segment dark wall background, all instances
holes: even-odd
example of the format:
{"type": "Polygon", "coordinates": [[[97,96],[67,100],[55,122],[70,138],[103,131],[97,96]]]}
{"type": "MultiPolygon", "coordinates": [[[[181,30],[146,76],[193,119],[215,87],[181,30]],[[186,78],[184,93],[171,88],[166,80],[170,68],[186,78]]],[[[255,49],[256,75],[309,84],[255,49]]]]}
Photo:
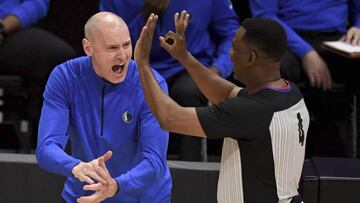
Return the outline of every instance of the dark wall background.
{"type": "Polygon", "coordinates": [[[251,17],[251,12],[249,6],[248,0],[231,0],[233,7],[235,11],[239,17],[242,22],[245,18],[247,18],[251,17]]]}
{"type": "Polygon", "coordinates": [[[99,0],[51,0],[49,12],[46,18],[45,18],[39,22],[38,26],[58,36],[71,45],[80,55],[84,55],[82,48],[81,41],[83,37],[83,27],[89,17],[98,12],[98,4],[99,0]]]}
{"type": "MultiPolygon", "coordinates": [[[[13,203],[62,203],[60,195],[63,185],[64,177],[48,173],[40,169],[37,164],[34,155],[16,154],[6,154],[0,153],[0,202],[13,203]]],[[[360,159],[330,158],[313,158],[305,161],[303,172],[301,192],[304,198],[304,203],[351,203],[360,202],[359,194],[360,182],[360,159]]],[[[168,161],[169,166],[173,182],[172,195],[172,203],[216,203],[217,184],[219,172],[220,164],[211,162],[198,162],[168,161]]]]}
{"type": "MultiPolygon", "coordinates": [[[[83,51],[81,42],[83,37],[83,27],[89,17],[98,12],[98,5],[100,0],[50,0],[50,8],[47,17],[40,21],[37,26],[46,30],[56,35],[65,41],[73,47],[77,51],[78,55],[86,55],[83,51]]],[[[234,9],[240,18],[241,21],[251,16],[248,0],[231,0],[234,9]]],[[[243,85],[234,80],[230,76],[230,80],[236,84],[241,86],[243,85]]]]}
{"type": "MultiPolygon", "coordinates": [[[[42,20],[38,25],[40,27],[44,29],[49,31],[58,36],[70,44],[80,55],[84,55],[82,48],[81,41],[83,37],[83,27],[89,17],[98,12],[98,4],[100,0],[50,0],[50,8],[47,17],[42,20]]],[[[231,0],[233,4],[234,9],[239,16],[241,20],[251,16],[247,0],[231,0]]]]}

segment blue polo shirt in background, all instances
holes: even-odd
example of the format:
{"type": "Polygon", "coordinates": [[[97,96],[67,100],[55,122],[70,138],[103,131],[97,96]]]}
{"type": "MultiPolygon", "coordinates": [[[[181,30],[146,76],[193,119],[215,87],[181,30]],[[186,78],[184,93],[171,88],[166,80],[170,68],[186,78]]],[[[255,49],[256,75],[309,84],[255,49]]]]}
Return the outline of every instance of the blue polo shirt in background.
{"type": "MultiPolygon", "coordinates": [[[[183,10],[187,11],[191,14],[189,26],[186,31],[186,40],[188,51],[203,64],[207,67],[213,66],[219,70],[222,77],[228,77],[232,72],[232,65],[229,52],[232,45],[232,40],[236,31],[239,27],[239,20],[235,12],[232,7],[230,0],[203,0],[199,1],[189,0],[178,0],[174,1],[170,1],[169,7],[159,18],[154,35],[150,59],[152,67],[158,71],[163,77],[168,78],[184,70],[183,66],[160,46],[159,36],[163,36],[169,31],[175,31],[174,18],[174,14],[183,10]]],[[[133,46],[135,46],[136,41],[140,35],[142,27],[145,25],[145,20],[141,14],[143,4],[143,0],[100,0],[100,11],[109,11],[117,14],[123,18],[128,25],[129,28],[133,46]]]]}
{"type": "Polygon", "coordinates": [[[39,21],[39,19],[45,17],[48,11],[49,7],[49,0],[0,0],[0,19],[3,19],[5,16],[10,15],[14,15],[18,17],[20,21],[21,27],[22,28],[26,28],[34,24],[39,21]]]}
{"type": "Polygon", "coordinates": [[[297,57],[302,58],[305,54],[313,49],[313,48],[295,32],[309,31],[324,32],[337,32],[346,33],[348,23],[353,26],[360,27],[360,0],[252,0],[249,1],[251,10],[253,16],[275,19],[285,28],[288,39],[288,45],[292,53],[294,53],[297,57]]]}

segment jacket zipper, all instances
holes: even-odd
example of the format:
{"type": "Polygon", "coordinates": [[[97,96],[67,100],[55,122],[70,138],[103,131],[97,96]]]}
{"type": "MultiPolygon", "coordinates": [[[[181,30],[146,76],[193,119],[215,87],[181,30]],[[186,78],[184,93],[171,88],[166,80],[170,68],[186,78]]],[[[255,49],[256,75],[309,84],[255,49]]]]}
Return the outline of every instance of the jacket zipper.
{"type": "Polygon", "coordinates": [[[106,85],[104,85],[102,91],[102,95],[101,110],[101,121],[100,132],[100,136],[103,136],[104,118],[104,103],[105,89],[106,85]]]}

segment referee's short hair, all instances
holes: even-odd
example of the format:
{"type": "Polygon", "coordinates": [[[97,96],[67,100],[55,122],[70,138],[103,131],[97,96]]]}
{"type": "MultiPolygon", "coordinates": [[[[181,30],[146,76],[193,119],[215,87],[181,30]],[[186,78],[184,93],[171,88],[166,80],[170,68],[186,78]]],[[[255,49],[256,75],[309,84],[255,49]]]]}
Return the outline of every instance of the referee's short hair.
{"type": "Polygon", "coordinates": [[[275,21],[270,19],[260,18],[247,18],[242,22],[242,26],[246,31],[244,37],[243,35],[243,40],[251,45],[256,49],[264,54],[271,59],[275,61],[280,61],[285,52],[287,48],[287,41],[286,34],[283,28],[279,23],[275,21]]]}

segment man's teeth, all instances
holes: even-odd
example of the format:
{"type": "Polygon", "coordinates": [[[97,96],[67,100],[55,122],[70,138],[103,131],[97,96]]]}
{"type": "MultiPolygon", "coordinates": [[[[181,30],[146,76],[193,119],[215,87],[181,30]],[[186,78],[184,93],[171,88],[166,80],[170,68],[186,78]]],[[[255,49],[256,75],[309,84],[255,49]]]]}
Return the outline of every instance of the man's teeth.
{"type": "Polygon", "coordinates": [[[122,64],[117,64],[119,65],[114,65],[112,68],[115,73],[121,73],[124,67],[124,64],[120,65],[122,64]]]}

